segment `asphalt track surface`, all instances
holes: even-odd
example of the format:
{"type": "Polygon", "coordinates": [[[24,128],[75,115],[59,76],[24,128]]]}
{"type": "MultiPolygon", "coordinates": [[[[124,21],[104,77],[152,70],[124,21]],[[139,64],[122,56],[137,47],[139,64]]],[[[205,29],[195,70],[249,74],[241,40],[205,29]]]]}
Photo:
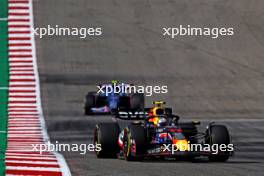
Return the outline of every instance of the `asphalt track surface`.
{"type": "Polygon", "coordinates": [[[40,72],[42,95],[42,101],[49,133],[53,142],[57,140],[62,143],[92,143],[92,129],[95,123],[102,121],[109,121],[112,117],[104,116],[86,117],[82,115],[82,104],[84,95],[89,91],[95,90],[97,84],[103,82],[115,79],[146,85],[168,85],[169,93],[165,95],[155,95],[147,98],[147,106],[153,100],[164,100],[184,119],[201,119],[204,127],[210,121],[218,121],[227,125],[233,138],[236,149],[235,156],[226,163],[209,163],[204,159],[200,159],[194,163],[178,161],[160,161],[128,162],[122,160],[108,159],[96,159],[93,153],[82,155],[76,152],[63,152],[73,175],[190,175],[263,175],[264,161],[264,81],[263,77],[264,59],[264,21],[263,17],[264,1],[257,1],[237,0],[233,1],[223,0],[198,0],[194,1],[170,0],[159,1],[137,0],[133,1],[123,0],[73,0],[47,0],[34,2],[35,27],[40,27],[50,25],[57,25],[69,27],[98,26],[103,28],[104,36],[88,38],[84,40],[73,37],[48,37],[37,41],[37,55],[40,72]],[[217,40],[204,37],[179,37],[175,39],[163,38],[161,28],[174,26],[179,24],[206,27],[222,26],[235,28],[235,35],[231,37],[221,37],[217,40]]]}

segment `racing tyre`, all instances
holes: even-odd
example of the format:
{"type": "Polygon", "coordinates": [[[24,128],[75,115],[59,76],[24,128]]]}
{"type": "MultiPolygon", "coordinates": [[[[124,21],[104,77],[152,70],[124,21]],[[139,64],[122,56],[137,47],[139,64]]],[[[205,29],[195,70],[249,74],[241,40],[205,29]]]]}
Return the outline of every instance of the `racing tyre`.
{"type": "Polygon", "coordinates": [[[89,92],[86,96],[85,98],[84,107],[84,115],[91,115],[92,113],[91,108],[94,107],[95,107],[96,100],[96,96],[93,92],[89,92]]]}
{"type": "Polygon", "coordinates": [[[122,111],[124,110],[125,111],[129,109],[130,109],[130,97],[128,96],[120,96],[119,99],[118,109],[122,111]]]}
{"type": "MultiPolygon", "coordinates": [[[[229,143],[230,145],[230,137],[227,127],[223,125],[213,125],[211,126],[210,126],[207,132],[208,134],[207,143],[208,143],[212,146],[213,144],[217,144],[219,145],[224,144],[227,146],[229,143]]],[[[230,155],[230,152],[218,152],[218,154],[213,154],[209,156],[208,157],[210,161],[215,162],[224,162],[228,160],[230,155]]]]}
{"type": "Polygon", "coordinates": [[[144,110],[145,102],[144,94],[140,93],[135,93],[137,94],[133,94],[131,97],[130,102],[130,108],[133,110],[144,110]]]}
{"type": "Polygon", "coordinates": [[[100,151],[96,151],[96,154],[97,158],[109,158],[109,157],[113,158],[117,157],[118,152],[119,154],[118,138],[120,131],[119,125],[116,123],[99,123],[101,124],[97,124],[94,131],[94,144],[97,145],[101,144],[101,149],[100,151]]]}
{"type": "Polygon", "coordinates": [[[145,128],[143,126],[137,125],[131,125],[127,128],[125,128],[123,142],[124,145],[123,150],[124,159],[128,161],[139,161],[143,159],[143,155],[145,152],[147,140],[145,128]]]}

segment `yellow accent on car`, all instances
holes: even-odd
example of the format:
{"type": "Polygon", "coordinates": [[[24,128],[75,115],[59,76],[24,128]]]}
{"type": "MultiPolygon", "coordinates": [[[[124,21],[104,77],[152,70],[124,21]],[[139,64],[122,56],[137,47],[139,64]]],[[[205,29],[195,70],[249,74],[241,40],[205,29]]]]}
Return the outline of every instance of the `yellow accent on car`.
{"type": "Polygon", "coordinates": [[[177,151],[189,151],[190,150],[188,141],[185,139],[181,140],[178,140],[176,143],[177,151]]]}
{"type": "Polygon", "coordinates": [[[160,107],[165,104],[167,104],[163,101],[153,101],[153,104],[159,107],[160,107]]]}
{"type": "Polygon", "coordinates": [[[154,117],[153,121],[154,125],[157,125],[159,120],[159,117],[154,117]]]}

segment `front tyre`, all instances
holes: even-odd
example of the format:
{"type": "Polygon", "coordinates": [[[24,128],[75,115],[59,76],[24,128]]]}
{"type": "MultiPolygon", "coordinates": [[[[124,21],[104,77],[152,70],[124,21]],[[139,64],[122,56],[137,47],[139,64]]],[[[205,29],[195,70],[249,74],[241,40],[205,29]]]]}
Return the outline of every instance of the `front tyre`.
{"type": "MultiPolygon", "coordinates": [[[[221,144],[225,144],[227,146],[229,143],[230,145],[230,137],[227,127],[223,125],[211,125],[213,126],[209,126],[208,133],[207,143],[211,144],[209,145],[211,146],[215,144],[219,145],[218,146],[218,148],[221,144]]],[[[212,154],[208,156],[209,160],[213,162],[224,162],[228,160],[230,156],[230,152],[226,151],[218,151],[218,153],[216,154],[212,154]]]]}
{"type": "Polygon", "coordinates": [[[101,124],[97,124],[94,131],[94,143],[95,145],[99,145],[101,146],[101,150],[100,151],[96,151],[96,154],[97,158],[103,158],[112,157],[116,157],[120,150],[118,144],[118,138],[120,131],[119,125],[116,123],[99,123],[101,124]]]}
{"type": "Polygon", "coordinates": [[[130,126],[124,129],[124,133],[123,144],[124,144],[123,151],[124,159],[128,161],[138,161],[143,159],[143,154],[144,156],[147,141],[146,136],[145,128],[143,126],[137,125],[130,125],[130,126]]]}

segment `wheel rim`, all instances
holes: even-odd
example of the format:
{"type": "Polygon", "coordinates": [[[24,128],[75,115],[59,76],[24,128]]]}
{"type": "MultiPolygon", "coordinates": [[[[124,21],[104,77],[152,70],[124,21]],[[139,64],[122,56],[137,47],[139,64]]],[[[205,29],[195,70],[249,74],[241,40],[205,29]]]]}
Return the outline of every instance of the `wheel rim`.
{"type": "MultiPolygon", "coordinates": [[[[97,146],[95,145],[100,144],[99,141],[98,132],[98,128],[96,128],[94,132],[94,145],[97,146]]],[[[99,156],[100,151],[97,151],[95,150],[96,155],[99,156]]]]}
{"type": "Polygon", "coordinates": [[[124,142],[123,153],[126,160],[129,156],[130,152],[130,147],[131,143],[130,145],[128,134],[125,133],[124,137],[124,141],[123,144],[124,142]]]}

